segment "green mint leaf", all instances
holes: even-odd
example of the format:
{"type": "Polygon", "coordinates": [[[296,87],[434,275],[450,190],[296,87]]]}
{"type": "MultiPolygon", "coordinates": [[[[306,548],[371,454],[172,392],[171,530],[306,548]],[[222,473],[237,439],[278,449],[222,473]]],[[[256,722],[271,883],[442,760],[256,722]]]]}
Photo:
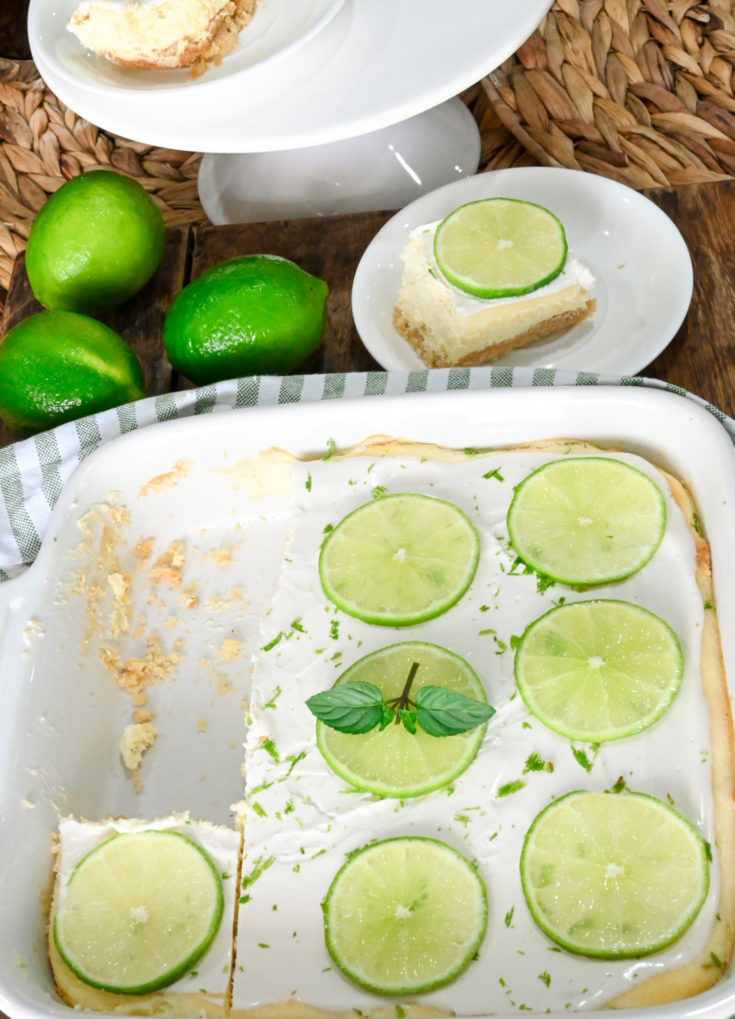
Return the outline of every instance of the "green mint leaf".
{"type": "Polygon", "coordinates": [[[380,690],[371,683],[357,681],[341,684],[307,699],[306,704],[310,711],[326,725],[339,731],[351,734],[361,734],[369,731],[381,723],[384,716],[384,701],[380,690]]]}
{"type": "Polygon", "coordinates": [[[394,721],[395,717],[395,711],[391,706],[384,704],[381,718],[379,722],[379,727],[381,731],[394,721]]]}
{"type": "Polygon", "coordinates": [[[410,734],[416,734],[417,712],[409,708],[399,708],[398,714],[404,727],[410,734]]]}
{"type": "Polygon", "coordinates": [[[433,686],[424,686],[417,691],[415,698],[417,722],[430,735],[441,737],[468,731],[482,724],[494,715],[495,710],[487,703],[441,687],[433,686]]]}

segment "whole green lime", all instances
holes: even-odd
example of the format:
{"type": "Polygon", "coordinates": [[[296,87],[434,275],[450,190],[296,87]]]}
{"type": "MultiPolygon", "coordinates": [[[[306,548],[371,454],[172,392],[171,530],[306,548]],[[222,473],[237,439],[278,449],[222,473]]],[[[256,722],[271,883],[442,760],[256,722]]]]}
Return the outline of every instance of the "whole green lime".
{"type": "Polygon", "coordinates": [[[325,309],[328,287],[324,281],[308,273],[287,258],[263,254],[235,258],[207,270],[180,292],[169,309],[163,328],[164,344],[172,367],[199,385],[230,378],[259,374],[289,374],[299,367],[321,342],[325,326],[325,309]]]}
{"type": "Polygon", "coordinates": [[[141,367],[132,350],[119,335],[98,321],[76,313],[63,311],[48,311],[29,316],[10,330],[0,345],[0,415],[10,427],[23,434],[28,434],[144,397],[141,367]]]}
{"type": "Polygon", "coordinates": [[[110,171],[95,171],[73,178],[62,185],[44,204],[33,223],[26,250],[26,270],[33,293],[40,303],[53,310],[67,310],[96,315],[119,305],[139,291],[158,267],[164,251],[165,229],[161,213],[143,187],[135,180],[110,171]]]}

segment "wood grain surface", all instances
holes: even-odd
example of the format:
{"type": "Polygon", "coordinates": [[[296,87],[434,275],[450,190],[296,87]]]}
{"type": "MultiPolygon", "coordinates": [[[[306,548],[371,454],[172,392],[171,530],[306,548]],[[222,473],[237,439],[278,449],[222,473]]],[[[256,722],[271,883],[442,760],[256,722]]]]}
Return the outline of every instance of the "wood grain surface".
{"type": "MultiPolygon", "coordinates": [[[[264,252],[289,257],[330,284],[324,344],[304,367],[306,372],[344,372],[379,368],[360,341],[351,314],[351,290],[354,273],[363,251],[392,213],[381,212],[302,220],[170,230],[164,262],[142,292],[104,320],[132,344],[144,367],[147,394],[152,395],[174,388],[187,388],[191,383],[173,374],[161,345],[161,328],[169,305],[184,284],[214,264],[240,254],[264,252]]],[[[687,318],[667,349],[639,374],[667,380],[692,391],[735,417],[735,182],[726,181],[646,192],[649,197],[670,216],[681,232],[689,248],[694,266],[694,294],[687,318]]],[[[6,306],[3,333],[31,312],[41,310],[32,297],[21,256],[16,264],[6,306]]],[[[18,437],[3,425],[0,429],[0,446],[18,437]]]]}

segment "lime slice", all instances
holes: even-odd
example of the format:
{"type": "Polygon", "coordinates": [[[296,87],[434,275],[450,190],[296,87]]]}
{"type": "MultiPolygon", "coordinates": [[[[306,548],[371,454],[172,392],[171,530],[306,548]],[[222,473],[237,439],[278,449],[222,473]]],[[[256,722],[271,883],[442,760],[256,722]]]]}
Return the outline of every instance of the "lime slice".
{"type": "Polygon", "coordinates": [[[666,509],[662,493],[656,484],[639,470],[613,458],[585,457],[554,460],[531,473],[517,487],[508,512],[507,523],[511,544],[521,559],[535,570],[557,581],[572,585],[595,585],[621,580],[642,568],[651,558],[662,540],[666,522],[666,509]]]}
{"type": "Polygon", "coordinates": [[[205,952],[215,936],[223,914],[223,894],[219,876],[208,856],[190,838],[172,831],[153,830],[115,835],[85,856],[71,873],[54,920],[54,939],[60,955],[69,968],[85,983],[109,992],[142,995],[170,985],[190,969],[205,952]]]}
{"type": "Polygon", "coordinates": [[[683,672],[683,657],[678,639],[668,624],[648,610],[627,602],[611,600],[597,600],[566,604],[553,609],[530,624],[522,636],[515,655],[515,677],[520,694],[530,711],[549,728],[570,739],[597,742],[619,739],[640,732],[658,719],[671,703],[681,683],[683,672]]]}
{"type": "Polygon", "coordinates": [[[439,268],[448,281],[461,290],[485,299],[517,296],[529,293],[548,283],[561,273],[567,257],[567,244],[564,229],[558,218],[546,208],[530,202],[505,198],[491,198],[465,204],[452,212],[437,227],[434,242],[434,255],[439,268]]]}
{"type": "MultiPolygon", "coordinates": [[[[359,735],[342,733],[317,720],[317,744],[328,765],[345,780],[358,788],[381,796],[402,798],[422,795],[449,783],[466,769],[474,758],[484,736],[486,725],[455,735],[443,737],[432,736],[419,727],[413,735],[400,724],[390,724],[381,731],[376,728],[359,735]]],[[[411,688],[413,695],[423,686],[440,686],[486,703],[486,696],[481,681],[466,661],[443,647],[424,642],[406,642],[388,646],[359,660],[341,674],[335,685],[356,681],[369,682],[378,687],[386,700],[399,696],[413,662],[420,664],[411,688]]]]}
{"type": "Polygon", "coordinates": [[[573,953],[612,959],[634,957],[654,953],[678,939],[692,923],[708,894],[709,877],[705,843],[693,826],[668,805],[648,795],[635,793],[619,795],[574,791],[548,805],[533,821],[524,840],[521,858],[521,877],[525,898],[535,922],[554,941],[573,953]]]}
{"type": "Polygon", "coordinates": [[[330,532],[322,545],[319,562],[320,577],[326,596],[345,612],[367,622],[382,625],[407,626],[436,617],[456,603],[469,587],[475,573],[479,556],[479,537],[468,517],[454,504],[418,493],[403,493],[383,497],[361,506],[347,516],[330,532]]]}
{"type": "Polygon", "coordinates": [[[472,961],[486,932],[488,906],[485,888],[473,865],[453,848],[437,840],[419,837],[402,837],[374,843],[354,853],[335,876],[323,905],[326,946],[336,965],[349,979],[378,994],[397,995],[427,991],[454,980],[472,961]]]}

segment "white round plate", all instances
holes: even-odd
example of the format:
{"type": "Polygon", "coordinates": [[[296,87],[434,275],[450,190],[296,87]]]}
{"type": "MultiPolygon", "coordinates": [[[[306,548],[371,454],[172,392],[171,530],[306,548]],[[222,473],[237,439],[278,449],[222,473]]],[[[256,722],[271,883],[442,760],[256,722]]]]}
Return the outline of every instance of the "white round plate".
{"type": "Polygon", "coordinates": [[[499,357],[493,364],[551,368],[625,375],[641,371],[671,341],[686,315],[692,295],[693,275],[691,260],[683,238],[668,216],[640,193],[613,181],[589,173],[559,168],[531,167],[488,172],[454,182],[416,200],[387,222],[367,248],[356,270],[352,294],[352,310],[357,330],[365,346],[385,370],[409,370],[426,366],[392,324],[392,315],[402,275],[401,252],[412,228],[440,219],[465,202],[496,196],[534,201],[552,210],[564,224],[570,252],[590,269],[596,280],[591,292],[597,303],[593,316],[566,333],[537,342],[499,357]]]}
{"type": "Polygon", "coordinates": [[[63,77],[47,57],[52,40],[66,31],[59,16],[50,29],[38,13],[42,3],[59,3],[63,0],[30,0],[29,37],[33,57],[47,84],[71,110],[111,133],[148,144],[192,151],[227,153],[273,151],[323,144],[375,131],[438,105],[477,81],[513,53],[535,29],[551,5],[551,0],[513,0],[512,18],[506,3],[453,0],[451,11],[442,3],[419,0],[347,0],[324,28],[285,58],[266,61],[240,75],[201,79],[206,86],[166,89],[102,88],[78,77],[63,77]]]}
{"type": "Polygon", "coordinates": [[[160,92],[183,89],[189,94],[194,90],[207,90],[213,83],[226,79],[231,86],[259,68],[296,50],[324,27],[336,14],[346,0],[259,0],[251,22],[239,35],[237,49],[226,55],[218,65],[212,65],[201,75],[193,78],[188,68],[163,71],[122,67],[85,49],[76,37],[65,27],[79,0],[31,0],[28,21],[29,36],[46,67],[59,79],[103,95],[121,90],[144,92],[148,100],[160,92]]]}

